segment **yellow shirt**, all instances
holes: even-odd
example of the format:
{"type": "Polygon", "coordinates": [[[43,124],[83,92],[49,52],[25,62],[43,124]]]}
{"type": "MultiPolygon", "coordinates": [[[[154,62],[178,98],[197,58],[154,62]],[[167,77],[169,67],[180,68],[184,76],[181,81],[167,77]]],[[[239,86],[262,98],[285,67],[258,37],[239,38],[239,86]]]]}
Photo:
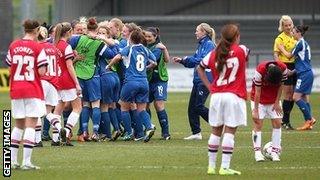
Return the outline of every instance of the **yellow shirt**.
{"type": "Polygon", "coordinates": [[[288,36],[283,32],[276,37],[274,45],[274,52],[279,52],[279,59],[281,62],[288,63],[294,63],[294,57],[290,58],[290,59],[288,58],[284,55],[281,52],[278,48],[277,46],[278,44],[282,44],[287,52],[292,52],[293,48],[295,47],[296,41],[292,36],[288,36]]]}

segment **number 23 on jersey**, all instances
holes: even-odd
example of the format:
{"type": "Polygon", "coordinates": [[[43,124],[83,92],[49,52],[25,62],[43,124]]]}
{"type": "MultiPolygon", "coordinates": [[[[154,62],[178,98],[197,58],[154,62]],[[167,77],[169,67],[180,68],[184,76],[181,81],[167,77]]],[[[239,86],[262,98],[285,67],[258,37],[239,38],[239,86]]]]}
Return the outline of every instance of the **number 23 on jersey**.
{"type": "Polygon", "coordinates": [[[34,70],[34,61],[35,63],[34,57],[30,56],[14,55],[12,59],[13,60],[13,64],[17,64],[17,66],[16,70],[14,74],[13,80],[16,81],[34,81],[35,77],[34,70]],[[27,66],[24,66],[25,65],[27,66]]]}

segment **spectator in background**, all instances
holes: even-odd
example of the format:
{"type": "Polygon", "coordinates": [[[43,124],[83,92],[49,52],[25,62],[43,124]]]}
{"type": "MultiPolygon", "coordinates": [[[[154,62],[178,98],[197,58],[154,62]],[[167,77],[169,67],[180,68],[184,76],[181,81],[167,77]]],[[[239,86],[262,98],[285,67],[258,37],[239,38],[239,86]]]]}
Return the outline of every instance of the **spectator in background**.
{"type": "MultiPolygon", "coordinates": [[[[202,59],[211,51],[215,48],[215,32],[213,28],[209,24],[205,23],[200,23],[196,28],[195,35],[199,43],[195,54],[191,56],[187,56],[183,58],[179,57],[173,57],[173,61],[181,64],[188,68],[194,68],[193,88],[192,89],[189,101],[188,110],[188,115],[190,127],[191,127],[192,135],[184,138],[186,140],[201,140],[202,138],[200,124],[200,115],[208,123],[208,109],[204,105],[209,94],[209,92],[199,77],[196,68],[202,59]]],[[[206,74],[210,82],[212,81],[212,76],[209,69],[206,74]]]]}
{"type": "MultiPolygon", "coordinates": [[[[282,53],[278,47],[280,44],[284,47],[286,51],[291,52],[293,49],[295,45],[296,41],[293,37],[292,34],[293,22],[290,16],[284,15],[283,15],[279,21],[279,26],[278,31],[281,33],[276,37],[274,45],[274,59],[279,61],[284,62],[289,70],[294,70],[295,68],[294,63],[294,59],[293,57],[289,58],[282,53]]],[[[290,76],[289,75],[286,81],[284,82],[283,93],[284,99],[282,103],[283,114],[282,125],[285,129],[290,130],[294,130],[290,122],[290,114],[294,104],[293,97],[294,87],[296,83],[297,78],[295,74],[294,74],[290,76]]]]}

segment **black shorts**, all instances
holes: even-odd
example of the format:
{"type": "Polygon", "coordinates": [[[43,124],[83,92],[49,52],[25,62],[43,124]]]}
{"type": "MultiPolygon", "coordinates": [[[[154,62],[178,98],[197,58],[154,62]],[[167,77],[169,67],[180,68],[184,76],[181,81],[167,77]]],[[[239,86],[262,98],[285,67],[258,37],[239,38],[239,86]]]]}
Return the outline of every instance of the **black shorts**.
{"type": "MultiPolygon", "coordinates": [[[[287,86],[291,85],[295,86],[297,81],[297,77],[296,73],[292,74],[294,75],[288,76],[287,80],[284,81],[284,85],[288,85],[287,86]]],[[[295,68],[295,64],[293,63],[285,63],[288,69],[290,70],[294,70],[295,68]]]]}

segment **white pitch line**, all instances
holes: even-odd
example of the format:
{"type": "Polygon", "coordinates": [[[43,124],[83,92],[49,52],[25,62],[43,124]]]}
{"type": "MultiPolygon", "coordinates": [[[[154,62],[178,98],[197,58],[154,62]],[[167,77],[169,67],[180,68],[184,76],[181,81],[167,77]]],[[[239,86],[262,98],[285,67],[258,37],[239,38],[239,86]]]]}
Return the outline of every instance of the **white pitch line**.
{"type": "MultiPolygon", "coordinates": [[[[282,134],[320,134],[320,131],[282,131],[282,134]]],[[[237,131],[236,134],[252,134],[252,132],[250,131],[237,131]]],[[[188,133],[184,132],[173,132],[169,134],[182,135],[188,135],[188,133]]],[[[273,133],[272,132],[271,130],[269,131],[262,131],[262,133],[269,134],[273,133]]]]}
{"type": "MultiPolygon", "coordinates": [[[[107,165],[103,165],[101,166],[91,166],[90,169],[180,169],[178,170],[199,169],[203,170],[207,169],[207,167],[201,166],[149,166],[151,165],[147,166],[119,166],[107,165]]],[[[268,166],[262,167],[256,167],[256,166],[253,168],[246,168],[246,170],[304,170],[308,169],[308,170],[312,169],[315,170],[320,169],[320,166],[310,166],[312,167],[306,166],[299,166],[279,167],[266,167],[268,166]]],[[[53,165],[46,167],[43,168],[46,169],[63,169],[66,167],[62,166],[51,166],[53,165]]],[[[74,166],[71,167],[73,168],[79,169],[84,168],[88,168],[88,166],[86,165],[76,165],[74,166]]]]}
{"type": "MultiPolygon", "coordinates": [[[[116,147],[135,148],[141,148],[145,149],[152,148],[162,148],[164,147],[168,149],[205,149],[203,150],[207,149],[207,146],[186,146],[174,146],[170,145],[166,146],[154,145],[149,145],[137,146],[134,144],[100,144],[98,143],[94,146],[103,146],[108,147],[108,146],[112,147],[116,147]]],[[[286,146],[282,148],[285,149],[320,149],[320,146],[286,146]]],[[[235,149],[249,149],[254,148],[251,146],[236,146],[235,149]]],[[[76,146],[86,147],[90,147],[91,148],[93,146],[88,146],[84,144],[77,144],[76,146]]]]}

